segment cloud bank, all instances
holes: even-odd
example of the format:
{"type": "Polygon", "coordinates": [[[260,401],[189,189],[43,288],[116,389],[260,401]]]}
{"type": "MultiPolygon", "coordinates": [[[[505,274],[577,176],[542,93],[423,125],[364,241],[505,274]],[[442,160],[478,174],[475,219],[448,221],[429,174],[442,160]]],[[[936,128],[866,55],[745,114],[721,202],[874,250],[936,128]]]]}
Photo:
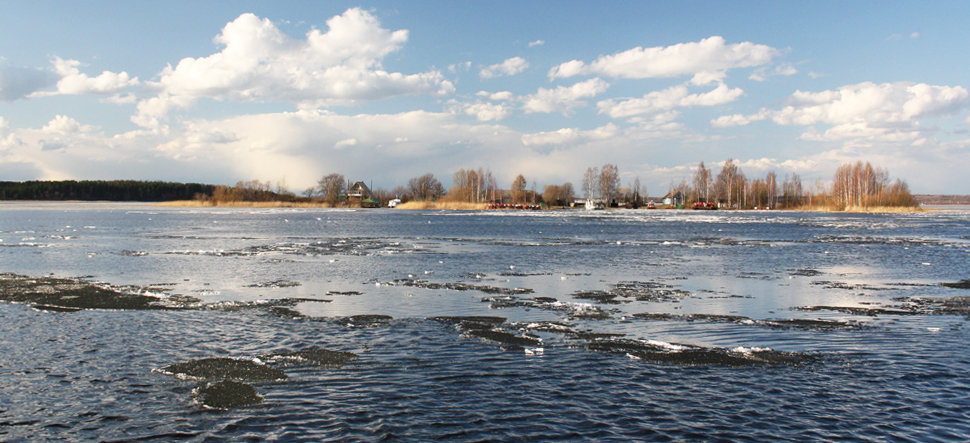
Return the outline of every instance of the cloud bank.
{"type": "Polygon", "coordinates": [[[304,106],[343,105],[374,101],[396,96],[421,94],[444,95],[454,92],[454,85],[435,70],[413,74],[385,71],[381,63],[385,56],[400,49],[408,39],[408,30],[392,31],[382,28],[378,20],[368,12],[358,8],[353,8],[328,20],[328,32],[312,29],[303,40],[293,39],[281,32],[270,20],[246,12],[226,25],[214,41],[224,47],[220,52],[204,57],[182,59],[175,67],[167,66],[160,75],[160,80],[152,85],[159,91],[156,97],[138,103],[138,113],[132,120],[143,127],[157,127],[160,119],[173,109],[189,107],[199,98],[241,102],[289,102],[304,106]]]}
{"type": "Polygon", "coordinates": [[[747,42],[727,44],[724,38],[719,36],[714,36],[695,42],[681,43],[664,47],[636,47],[622,52],[602,56],[589,63],[578,60],[572,60],[561,64],[551,69],[548,74],[551,79],[571,77],[581,75],[598,75],[610,77],[631,79],[664,78],[688,75],[708,75],[736,68],[757,66],[770,63],[772,59],[780,55],[780,51],[769,46],[747,42]]]}

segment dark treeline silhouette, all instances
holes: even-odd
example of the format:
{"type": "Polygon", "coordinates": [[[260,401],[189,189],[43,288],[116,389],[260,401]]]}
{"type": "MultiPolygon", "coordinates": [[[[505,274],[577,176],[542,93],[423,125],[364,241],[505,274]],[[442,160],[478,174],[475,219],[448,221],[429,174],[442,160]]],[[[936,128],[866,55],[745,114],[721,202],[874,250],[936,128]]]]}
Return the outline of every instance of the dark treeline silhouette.
{"type": "Polygon", "coordinates": [[[196,183],[182,183],[154,181],[115,180],[113,181],[26,181],[22,182],[0,181],[0,200],[70,200],[93,201],[156,201],[189,200],[199,195],[211,195],[216,186],[196,183]]]}

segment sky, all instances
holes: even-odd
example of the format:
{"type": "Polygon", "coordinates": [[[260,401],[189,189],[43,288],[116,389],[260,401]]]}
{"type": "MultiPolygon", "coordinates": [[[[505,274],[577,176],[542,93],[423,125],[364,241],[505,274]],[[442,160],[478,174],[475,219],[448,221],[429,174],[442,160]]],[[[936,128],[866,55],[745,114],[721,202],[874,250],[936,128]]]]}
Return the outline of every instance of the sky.
{"type": "Polygon", "coordinates": [[[970,1],[663,2],[659,1],[285,1],[165,1],[0,1],[0,180],[129,179],[233,184],[241,180],[270,181],[300,194],[330,172],[388,189],[430,171],[448,188],[457,169],[489,169],[506,189],[519,173],[531,183],[581,185],[586,168],[615,163],[625,186],[638,178],[653,196],[692,176],[700,161],[716,172],[731,158],[749,178],[798,174],[805,185],[829,182],[839,164],[866,160],[908,183],[914,193],[970,194],[970,57],[970,1]]]}

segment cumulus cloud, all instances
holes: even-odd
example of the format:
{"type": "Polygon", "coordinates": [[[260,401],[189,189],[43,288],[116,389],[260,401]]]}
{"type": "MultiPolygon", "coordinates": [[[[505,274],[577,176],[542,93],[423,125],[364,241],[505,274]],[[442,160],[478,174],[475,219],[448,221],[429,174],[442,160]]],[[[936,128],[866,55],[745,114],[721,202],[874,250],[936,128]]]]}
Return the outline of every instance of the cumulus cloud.
{"type": "Polygon", "coordinates": [[[786,106],[776,110],[763,109],[752,115],[733,115],[720,117],[712,121],[712,125],[722,127],[743,125],[760,120],[770,119],[779,125],[812,126],[800,137],[807,140],[824,140],[831,141],[858,138],[886,141],[917,140],[922,132],[921,121],[928,118],[952,116],[970,107],[970,93],[961,86],[945,86],[900,82],[879,84],[866,82],[842,87],[837,89],[817,92],[797,91],[790,96],[786,106]],[[829,125],[828,129],[821,131],[814,125],[829,125]]]}
{"type": "Polygon", "coordinates": [[[125,72],[116,73],[108,71],[104,71],[96,77],[89,77],[77,68],[82,64],[76,60],[66,60],[56,57],[52,62],[55,71],[60,77],[56,84],[57,90],[53,92],[38,92],[33,95],[71,95],[94,94],[114,94],[126,88],[138,85],[140,81],[136,78],[132,78],[125,72]]]}
{"type": "Polygon", "coordinates": [[[475,95],[486,98],[492,101],[507,101],[513,99],[514,95],[509,91],[490,92],[486,91],[480,91],[475,95]]]}
{"type": "Polygon", "coordinates": [[[38,91],[46,88],[52,85],[56,79],[52,74],[44,70],[14,66],[0,58],[0,101],[12,101],[25,98],[38,91]]]}
{"type": "Polygon", "coordinates": [[[663,90],[650,92],[640,98],[621,100],[608,99],[597,103],[600,113],[609,115],[614,118],[628,118],[652,114],[676,108],[699,106],[713,106],[728,103],[736,100],[745,92],[739,88],[730,88],[722,82],[714,89],[707,92],[691,94],[686,85],[677,85],[663,90]]]}
{"type": "Polygon", "coordinates": [[[80,124],[77,120],[63,115],[56,115],[55,118],[50,121],[42,128],[42,132],[65,135],[84,132],[89,132],[95,129],[93,126],[80,124]]]}
{"type": "Polygon", "coordinates": [[[563,128],[555,131],[551,131],[523,134],[521,138],[523,145],[527,146],[536,145],[560,145],[593,140],[600,140],[612,137],[618,134],[619,128],[611,123],[604,126],[585,131],[575,128],[563,128]]]}
{"type": "Polygon", "coordinates": [[[528,43],[528,47],[534,47],[544,45],[545,42],[541,39],[539,40],[532,41],[528,43]]]}
{"type": "Polygon", "coordinates": [[[750,80],[761,82],[766,80],[770,77],[777,76],[790,76],[798,73],[798,70],[792,64],[781,64],[770,69],[766,67],[762,67],[755,70],[749,77],[750,80]]]}
{"type": "Polygon", "coordinates": [[[463,104],[455,103],[455,106],[458,112],[471,116],[475,116],[478,121],[499,121],[505,119],[511,112],[510,107],[505,104],[497,103],[475,102],[477,103],[467,103],[463,104]]]}
{"type": "Polygon", "coordinates": [[[528,61],[521,57],[513,57],[506,60],[501,63],[488,66],[482,68],[479,74],[481,78],[488,79],[505,76],[511,76],[522,72],[529,67],[528,61]]]}
{"type": "Polygon", "coordinates": [[[548,74],[551,79],[593,74],[619,78],[641,79],[650,78],[664,78],[703,73],[717,73],[736,68],[759,66],[770,63],[772,59],[780,55],[781,51],[770,46],[746,42],[727,44],[722,36],[713,36],[697,42],[681,43],[664,47],[638,47],[614,54],[601,56],[589,63],[577,60],[571,60],[551,69],[548,74]]]}
{"type": "Polygon", "coordinates": [[[372,179],[389,185],[405,183],[411,177],[431,170],[443,181],[448,179],[447,173],[461,167],[493,164],[490,158],[510,158],[520,145],[516,134],[504,127],[460,122],[454,114],[416,111],[393,114],[364,114],[349,116],[323,111],[306,110],[294,112],[248,115],[213,121],[196,122],[158,147],[165,155],[193,164],[218,164],[235,177],[279,180],[284,177],[288,183],[300,189],[313,185],[319,177],[329,172],[339,172],[351,179],[372,179]],[[218,141],[207,137],[212,133],[224,134],[218,141]]]}
{"type": "Polygon", "coordinates": [[[749,115],[737,114],[721,116],[711,121],[712,126],[722,128],[740,126],[744,126],[756,121],[764,120],[768,118],[768,113],[765,109],[758,113],[749,115]]]}
{"type": "Polygon", "coordinates": [[[353,8],[328,20],[328,32],[313,29],[307,33],[305,40],[293,39],[282,32],[269,20],[247,12],[227,24],[214,41],[224,47],[220,52],[204,57],[182,59],[175,67],[169,66],[162,71],[156,87],[161,91],[152,104],[138,105],[139,113],[132,120],[143,126],[157,126],[157,119],[172,109],[190,105],[199,98],[244,102],[263,101],[290,102],[306,106],[323,106],[373,101],[400,95],[419,94],[443,95],[454,92],[454,86],[437,70],[414,74],[384,71],[381,62],[385,56],[400,49],[408,40],[408,30],[392,31],[382,28],[377,18],[362,9],[353,8]]]}
{"type": "Polygon", "coordinates": [[[528,113],[547,113],[560,112],[566,115],[575,108],[586,104],[582,99],[594,97],[606,91],[610,87],[608,83],[598,78],[594,78],[568,86],[560,86],[554,89],[539,88],[535,94],[523,97],[523,109],[528,113]]]}

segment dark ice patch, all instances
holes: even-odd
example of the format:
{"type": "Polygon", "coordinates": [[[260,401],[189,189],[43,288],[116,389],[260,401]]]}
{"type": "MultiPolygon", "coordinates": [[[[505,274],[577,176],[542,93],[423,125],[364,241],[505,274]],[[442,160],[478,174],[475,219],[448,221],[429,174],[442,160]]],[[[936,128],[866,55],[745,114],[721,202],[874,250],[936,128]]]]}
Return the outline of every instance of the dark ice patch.
{"type": "Polygon", "coordinates": [[[500,345],[503,349],[513,351],[521,351],[528,346],[539,346],[543,342],[537,337],[514,334],[502,326],[507,320],[502,317],[478,316],[442,316],[430,318],[433,320],[453,325],[465,336],[478,338],[488,342],[500,345]]]}
{"type": "Polygon", "coordinates": [[[630,302],[630,300],[617,300],[620,294],[608,291],[603,291],[586,290],[582,291],[579,291],[572,294],[573,298],[578,299],[591,300],[603,304],[617,304],[630,302]]]}
{"type": "Polygon", "coordinates": [[[865,324],[855,321],[822,320],[820,319],[784,319],[782,320],[764,320],[756,322],[756,324],[778,329],[799,329],[827,331],[864,328],[865,324]]]}
{"type": "Polygon", "coordinates": [[[207,383],[199,387],[193,392],[203,407],[215,409],[226,409],[251,406],[262,403],[262,398],[253,386],[245,383],[227,380],[223,380],[215,383],[207,383]]]}
{"type": "Polygon", "coordinates": [[[660,321],[674,321],[722,323],[729,323],[758,326],[779,329],[796,329],[828,331],[850,329],[860,329],[866,327],[865,324],[855,321],[815,320],[796,319],[764,320],[758,320],[743,316],[715,314],[689,314],[681,315],[665,313],[635,313],[630,316],[637,319],[660,321]]]}
{"type": "Polygon", "coordinates": [[[435,317],[431,317],[430,320],[452,324],[460,324],[464,322],[480,323],[485,324],[498,325],[506,322],[508,320],[504,317],[492,316],[437,316],[435,317]]]}
{"type": "Polygon", "coordinates": [[[252,288],[278,288],[293,287],[297,287],[303,285],[299,282],[295,282],[282,279],[270,281],[264,282],[260,282],[247,285],[247,287],[252,288]]]}
{"type": "Polygon", "coordinates": [[[815,269],[805,268],[797,269],[789,270],[789,275],[793,276],[797,276],[812,277],[817,276],[823,274],[822,272],[815,269]]]}
{"type": "Polygon", "coordinates": [[[699,321],[717,323],[739,323],[753,320],[748,317],[735,315],[711,314],[685,314],[681,315],[666,313],[634,313],[631,317],[644,320],[673,321],[673,320],[690,322],[699,321]]]}
{"type": "Polygon", "coordinates": [[[757,366],[788,366],[802,364],[812,359],[809,355],[754,348],[737,348],[733,349],[711,348],[690,345],[664,344],[657,342],[647,342],[639,340],[619,339],[612,340],[598,340],[589,342],[586,348],[595,351],[623,354],[634,359],[655,363],[674,364],[692,366],[727,366],[734,367],[757,366]]]}
{"type": "Polygon", "coordinates": [[[145,293],[165,292],[165,289],[141,288],[129,286],[120,290],[106,285],[98,285],[81,278],[63,278],[47,277],[35,278],[9,273],[0,275],[0,300],[21,303],[29,303],[40,309],[49,311],[68,312],[85,309],[138,310],[170,310],[195,308],[199,300],[192,297],[180,296],[162,297],[145,293]]]}
{"type": "Polygon", "coordinates": [[[41,311],[50,312],[55,312],[68,313],[77,312],[83,310],[82,308],[60,306],[52,305],[36,304],[31,307],[37,310],[41,311]]]}
{"type": "Polygon", "coordinates": [[[252,382],[259,381],[270,381],[283,380],[287,378],[286,374],[281,370],[272,368],[264,364],[250,360],[227,358],[206,358],[171,365],[160,368],[159,372],[181,378],[204,380],[208,381],[215,380],[231,380],[252,382]]]}
{"type": "Polygon", "coordinates": [[[840,312],[852,315],[866,316],[875,317],[879,315],[912,315],[921,314],[918,310],[910,308],[861,307],[825,306],[805,306],[801,307],[793,307],[792,310],[805,311],[829,311],[840,312]]]}
{"type": "Polygon", "coordinates": [[[921,311],[931,314],[944,314],[965,315],[970,316],[970,296],[956,296],[954,297],[924,297],[911,299],[921,311]]]}
{"type": "Polygon", "coordinates": [[[321,348],[312,348],[308,349],[269,354],[264,356],[260,356],[260,359],[272,364],[278,364],[284,366],[296,366],[308,364],[321,367],[334,368],[339,367],[358,358],[358,355],[348,352],[337,351],[321,348]]]}
{"type": "Polygon", "coordinates": [[[328,291],[327,290],[326,295],[334,295],[353,296],[360,295],[363,293],[359,291],[328,291]]]}
{"type": "Polygon", "coordinates": [[[406,279],[399,279],[392,282],[385,282],[380,284],[387,286],[396,286],[415,287],[427,289],[438,290],[468,291],[472,290],[492,294],[526,294],[533,293],[534,290],[527,288],[506,288],[484,285],[476,285],[465,283],[455,282],[437,283],[424,280],[406,279]]]}
{"type": "Polygon", "coordinates": [[[490,303],[490,309],[498,309],[518,307],[542,309],[552,311],[563,312],[571,318],[578,319],[601,320],[613,317],[609,312],[597,306],[586,303],[568,303],[556,301],[554,298],[545,297],[527,298],[520,298],[512,296],[483,297],[482,302],[490,303]]]}
{"type": "Polygon", "coordinates": [[[956,282],[947,282],[941,283],[942,286],[951,288],[962,289],[970,289],[970,279],[966,279],[956,282]]]}
{"type": "Polygon", "coordinates": [[[357,315],[337,318],[336,321],[349,327],[376,327],[388,325],[393,319],[391,316],[379,314],[363,314],[357,315]]]}

